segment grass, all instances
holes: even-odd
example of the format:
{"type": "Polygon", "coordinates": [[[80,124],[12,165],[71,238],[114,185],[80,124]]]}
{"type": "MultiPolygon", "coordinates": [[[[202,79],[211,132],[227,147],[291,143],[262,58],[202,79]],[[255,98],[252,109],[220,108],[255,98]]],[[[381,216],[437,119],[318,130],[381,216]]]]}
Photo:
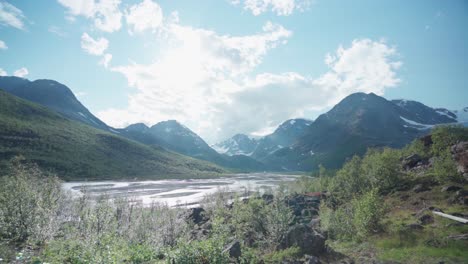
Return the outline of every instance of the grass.
{"type": "Polygon", "coordinates": [[[225,170],[210,163],[183,156],[160,148],[147,146],[94,128],[84,124],[67,119],[56,113],[36,104],[26,101],[0,90],[0,154],[0,168],[3,172],[7,169],[6,165],[11,158],[21,155],[28,161],[34,162],[44,169],[58,174],[62,179],[71,180],[116,179],[122,178],[131,179],[147,178],[151,179],[172,178],[190,178],[215,176],[225,170]]]}

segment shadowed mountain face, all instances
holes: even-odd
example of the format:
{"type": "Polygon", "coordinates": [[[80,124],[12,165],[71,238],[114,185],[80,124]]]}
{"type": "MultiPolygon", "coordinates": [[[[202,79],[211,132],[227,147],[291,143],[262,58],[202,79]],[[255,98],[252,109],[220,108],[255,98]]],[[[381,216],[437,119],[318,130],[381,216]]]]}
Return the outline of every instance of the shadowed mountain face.
{"type": "Polygon", "coordinates": [[[0,88],[16,96],[24,99],[47,107],[73,120],[79,121],[99,129],[107,130],[111,129],[107,125],[96,117],[85,107],[79,102],[71,90],[66,86],[53,80],[40,80],[32,81],[16,77],[0,77],[0,88]]]}
{"type": "Polygon", "coordinates": [[[267,164],[282,164],[285,169],[296,170],[307,170],[316,169],[320,163],[328,167],[338,167],[349,157],[356,154],[363,154],[367,148],[388,146],[393,147],[402,147],[413,139],[426,133],[434,124],[451,123],[455,120],[439,113],[433,109],[418,103],[405,108],[374,94],[357,93],[348,96],[327,113],[320,116],[313,122],[303,136],[298,139],[292,147],[279,150],[264,159],[267,164]]]}
{"type": "Polygon", "coordinates": [[[175,177],[184,178],[223,172],[223,170],[209,163],[193,159],[167,151],[161,148],[150,147],[81,123],[67,118],[49,109],[39,105],[22,99],[0,90],[0,154],[0,168],[5,170],[5,164],[12,158],[18,155],[24,156],[26,160],[36,163],[42,168],[56,172],[63,179],[86,179],[149,178],[154,179],[175,177]]]}
{"type": "Polygon", "coordinates": [[[41,80],[31,81],[16,77],[0,77],[0,89],[31,102],[42,105],[66,118],[139,142],[147,146],[165,149],[185,155],[212,162],[225,167],[240,171],[277,170],[315,170],[319,163],[332,168],[339,166],[348,158],[356,154],[362,154],[370,147],[401,147],[415,138],[424,134],[435,125],[453,123],[468,124],[468,108],[456,111],[439,108],[435,109],[415,101],[403,100],[390,101],[374,94],[354,93],[345,98],[328,112],[320,116],[314,121],[303,119],[293,119],[285,121],[271,134],[255,140],[243,134],[238,134],[229,139],[210,147],[202,138],[188,128],[174,120],[164,121],[150,127],[141,123],[131,125],[124,129],[113,129],[89,112],[77,99],[69,88],[53,80],[41,80]]]}

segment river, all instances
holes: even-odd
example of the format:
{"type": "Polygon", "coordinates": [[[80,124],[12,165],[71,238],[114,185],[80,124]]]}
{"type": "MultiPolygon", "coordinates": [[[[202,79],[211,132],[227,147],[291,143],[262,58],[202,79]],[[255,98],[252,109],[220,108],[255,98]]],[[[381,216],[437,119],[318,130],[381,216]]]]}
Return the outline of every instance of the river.
{"type": "Polygon", "coordinates": [[[228,192],[237,193],[241,196],[248,196],[249,192],[256,191],[263,192],[277,188],[280,184],[292,181],[300,177],[296,175],[287,175],[268,173],[251,173],[249,174],[234,174],[219,178],[213,179],[195,179],[173,180],[124,181],[103,181],[81,182],[67,182],[62,185],[63,189],[70,192],[75,196],[83,195],[85,191],[92,197],[98,197],[102,195],[106,195],[110,198],[116,198],[121,197],[130,198],[149,206],[152,202],[164,203],[170,206],[196,206],[201,200],[209,195],[221,190],[228,192]]]}

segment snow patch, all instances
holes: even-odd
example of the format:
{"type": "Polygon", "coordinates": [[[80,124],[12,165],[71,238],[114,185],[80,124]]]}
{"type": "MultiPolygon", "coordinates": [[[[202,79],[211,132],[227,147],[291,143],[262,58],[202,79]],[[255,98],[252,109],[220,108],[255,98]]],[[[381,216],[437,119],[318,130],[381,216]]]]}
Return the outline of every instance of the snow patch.
{"type": "Polygon", "coordinates": [[[417,129],[420,130],[424,130],[432,128],[435,125],[431,125],[423,124],[419,123],[412,120],[407,119],[401,116],[400,117],[400,118],[412,127],[417,129]]]}
{"type": "Polygon", "coordinates": [[[296,120],[292,119],[294,120],[290,120],[289,124],[290,122],[290,125],[294,125],[296,122],[296,120]]]}

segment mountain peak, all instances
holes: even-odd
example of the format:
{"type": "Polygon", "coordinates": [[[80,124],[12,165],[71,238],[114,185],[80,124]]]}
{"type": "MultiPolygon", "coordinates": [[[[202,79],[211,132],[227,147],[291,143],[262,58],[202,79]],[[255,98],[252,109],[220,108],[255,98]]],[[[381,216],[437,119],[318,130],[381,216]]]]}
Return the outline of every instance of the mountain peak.
{"type": "Polygon", "coordinates": [[[149,130],[149,128],[146,124],[142,123],[134,123],[136,124],[132,124],[126,127],[125,130],[130,131],[137,131],[144,132],[148,130],[149,130]]]}

